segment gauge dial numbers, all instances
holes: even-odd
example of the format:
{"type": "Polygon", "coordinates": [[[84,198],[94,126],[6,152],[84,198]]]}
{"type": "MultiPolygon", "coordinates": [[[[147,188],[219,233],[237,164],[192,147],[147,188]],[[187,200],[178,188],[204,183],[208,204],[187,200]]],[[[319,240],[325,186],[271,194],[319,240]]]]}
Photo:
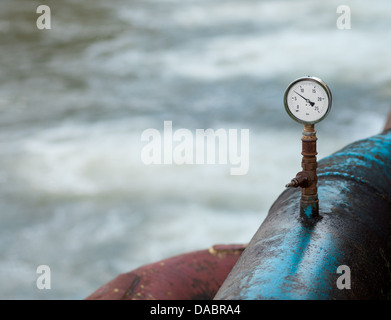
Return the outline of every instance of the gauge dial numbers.
{"type": "Polygon", "coordinates": [[[314,124],[324,119],[331,109],[332,96],[328,86],[323,81],[318,78],[312,77],[304,77],[296,80],[290,84],[286,90],[284,97],[284,103],[287,113],[297,122],[305,124],[314,124]]]}

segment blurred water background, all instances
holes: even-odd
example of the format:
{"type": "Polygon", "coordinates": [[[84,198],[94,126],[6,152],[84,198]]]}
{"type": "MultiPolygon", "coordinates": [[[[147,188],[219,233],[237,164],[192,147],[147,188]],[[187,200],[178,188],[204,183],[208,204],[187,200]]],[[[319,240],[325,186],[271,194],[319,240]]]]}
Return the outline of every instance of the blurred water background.
{"type": "Polygon", "coordinates": [[[300,169],[301,134],[302,126],[293,122],[284,111],[282,100],[285,87],[298,76],[311,75],[319,76],[329,85],[333,94],[333,109],[326,120],[317,125],[319,158],[329,155],[349,143],[382,131],[391,101],[391,62],[389,52],[391,29],[391,3],[387,1],[340,1],[172,0],[64,0],[60,1],[2,0],[0,6],[0,210],[0,299],[82,299],[119,274],[151,262],[188,251],[207,248],[216,243],[247,243],[259,227],[273,202],[300,169]],[[174,128],[250,129],[250,167],[247,175],[233,176],[229,174],[230,165],[144,165],[140,159],[141,133],[148,128],[163,130],[163,120],[171,120],[174,128]],[[51,30],[38,30],[36,7],[46,3],[51,9],[51,30]],[[51,267],[51,290],[38,290],[36,268],[43,264],[51,267]],[[351,10],[351,30],[341,30],[336,27],[339,5],[349,5],[351,10]]]}

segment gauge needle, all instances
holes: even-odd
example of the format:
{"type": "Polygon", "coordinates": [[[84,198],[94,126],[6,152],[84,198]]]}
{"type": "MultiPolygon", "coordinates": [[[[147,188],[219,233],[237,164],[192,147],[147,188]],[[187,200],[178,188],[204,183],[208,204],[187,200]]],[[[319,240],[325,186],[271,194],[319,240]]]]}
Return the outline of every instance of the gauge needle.
{"type": "Polygon", "coordinates": [[[300,94],[298,92],[294,91],[294,92],[304,99],[304,100],[312,106],[314,106],[315,103],[304,97],[300,94]]]}

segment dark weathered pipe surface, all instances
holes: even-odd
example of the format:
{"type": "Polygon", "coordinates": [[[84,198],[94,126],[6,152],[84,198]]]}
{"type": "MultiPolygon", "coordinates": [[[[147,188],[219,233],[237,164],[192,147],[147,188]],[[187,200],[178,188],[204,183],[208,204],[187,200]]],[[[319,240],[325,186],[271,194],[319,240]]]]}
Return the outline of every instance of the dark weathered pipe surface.
{"type": "Polygon", "coordinates": [[[322,218],[313,224],[305,224],[299,218],[300,189],[289,189],[284,191],[272,206],[267,217],[235,265],[214,299],[391,299],[391,130],[380,134],[354,143],[319,162],[318,173],[319,212],[322,218]],[[341,289],[337,288],[337,279],[344,274],[337,273],[337,268],[342,265],[349,266],[351,273],[351,289],[341,289]]]}

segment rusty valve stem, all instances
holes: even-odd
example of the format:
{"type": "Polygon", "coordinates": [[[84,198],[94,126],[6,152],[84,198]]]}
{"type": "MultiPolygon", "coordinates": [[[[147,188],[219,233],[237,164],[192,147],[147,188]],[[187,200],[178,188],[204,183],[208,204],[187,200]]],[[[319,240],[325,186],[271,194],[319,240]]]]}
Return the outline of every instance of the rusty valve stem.
{"type": "Polygon", "coordinates": [[[317,139],[314,124],[305,124],[302,137],[302,161],[301,165],[303,170],[296,175],[286,187],[302,187],[302,193],[300,203],[300,217],[307,220],[308,219],[312,220],[319,218],[319,203],[317,189],[317,161],[316,157],[317,153],[316,148],[316,143],[317,139]]]}
{"type": "Polygon", "coordinates": [[[302,171],[298,173],[295,178],[292,179],[290,183],[286,184],[287,189],[288,188],[291,187],[298,188],[296,187],[300,187],[304,188],[308,186],[308,175],[304,172],[302,171]]]}

